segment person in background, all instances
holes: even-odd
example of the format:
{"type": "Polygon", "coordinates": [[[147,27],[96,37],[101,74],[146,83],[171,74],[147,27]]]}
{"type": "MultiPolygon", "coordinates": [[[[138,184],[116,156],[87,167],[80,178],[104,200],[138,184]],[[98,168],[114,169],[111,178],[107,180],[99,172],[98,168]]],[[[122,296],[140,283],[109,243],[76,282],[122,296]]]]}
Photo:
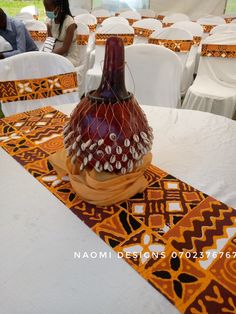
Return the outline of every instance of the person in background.
{"type": "Polygon", "coordinates": [[[76,30],[77,26],[74,20],[70,11],[68,0],[44,0],[44,4],[46,12],[46,14],[50,21],[47,25],[48,31],[48,36],[52,37],[56,39],[56,43],[53,52],[63,56],[70,60],[75,67],[79,65],[79,53],[77,44],[76,39],[76,30]]]}
{"type": "Polygon", "coordinates": [[[2,53],[0,53],[0,59],[6,58],[15,55],[25,52],[32,51],[37,51],[38,49],[36,45],[32,39],[31,38],[24,24],[20,21],[16,19],[7,16],[5,12],[0,7],[0,36],[2,36],[5,40],[9,42],[13,48],[13,50],[8,52],[2,53]]]}

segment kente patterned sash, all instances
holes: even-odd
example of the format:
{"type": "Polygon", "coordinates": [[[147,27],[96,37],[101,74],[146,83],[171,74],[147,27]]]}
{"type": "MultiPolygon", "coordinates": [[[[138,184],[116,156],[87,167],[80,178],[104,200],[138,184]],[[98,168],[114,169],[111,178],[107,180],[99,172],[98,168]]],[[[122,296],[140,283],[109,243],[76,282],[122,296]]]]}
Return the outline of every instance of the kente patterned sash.
{"type": "Polygon", "coordinates": [[[210,33],[211,31],[216,25],[209,25],[205,24],[207,25],[203,24],[201,25],[203,28],[203,32],[206,33],[210,33]]]}
{"type": "Polygon", "coordinates": [[[149,38],[148,42],[151,44],[155,44],[158,45],[163,46],[175,52],[186,52],[190,51],[191,48],[194,43],[193,40],[169,40],[165,39],[149,38]]]}
{"type": "Polygon", "coordinates": [[[156,17],[146,16],[141,16],[141,19],[154,18],[156,17]]]}
{"type": "Polygon", "coordinates": [[[225,18],[224,19],[226,23],[230,23],[234,20],[236,19],[236,15],[235,17],[231,17],[225,18]]]}
{"type": "Polygon", "coordinates": [[[77,34],[76,40],[78,45],[87,45],[89,40],[89,35],[83,34],[77,34]]]}
{"type": "Polygon", "coordinates": [[[104,20],[108,18],[108,16],[104,17],[96,17],[97,19],[97,24],[101,24],[104,20]]]}
{"type": "Polygon", "coordinates": [[[139,21],[136,19],[127,18],[127,19],[129,23],[129,25],[133,25],[134,22],[139,21]]]}
{"type": "Polygon", "coordinates": [[[211,44],[203,44],[202,47],[201,55],[203,56],[210,57],[214,57],[231,58],[236,58],[236,45],[229,45],[211,44]]]}
{"type": "Polygon", "coordinates": [[[41,99],[59,95],[77,91],[78,90],[77,75],[75,72],[69,72],[71,73],[61,74],[44,78],[9,81],[0,82],[0,98],[3,103],[16,101],[29,100],[41,99]]]}
{"type": "Polygon", "coordinates": [[[129,45],[133,44],[134,38],[134,34],[107,34],[97,33],[95,36],[95,44],[98,45],[104,45],[106,44],[106,40],[110,37],[118,37],[122,39],[124,43],[124,45],[129,45]]]}
{"type": "Polygon", "coordinates": [[[90,32],[95,32],[96,30],[97,24],[91,24],[93,25],[88,25],[90,32]]]}
{"type": "Polygon", "coordinates": [[[163,20],[165,16],[163,15],[158,15],[156,18],[161,21],[163,20]]]}
{"type": "Polygon", "coordinates": [[[142,37],[148,38],[154,31],[155,30],[152,30],[144,28],[138,27],[133,27],[135,32],[135,35],[142,37]]]}
{"type": "Polygon", "coordinates": [[[61,135],[63,126],[68,119],[64,114],[50,107],[47,107],[5,118],[0,120],[0,146],[29,172],[33,177],[56,197],[118,254],[135,270],[157,290],[161,293],[184,314],[216,314],[236,313],[236,237],[235,233],[236,223],[236,211],[226,205],[199,191],[155,166],[151,166],[145,171],[145,176],[148,181],[148,186],[146,190],[121,203],[104,207],[92,205],[81,200],[76,194],[71,185],[67,176],[59,177],[48,160],[49,156],[63,148],[63,140],[61,135]]]}
{"type": "Polygon", "coordinates": [[[195,46],[199,46],[202,39],[202,37],[200,36],[193,36],[193,41],[195,46]]]}
{"type": "Polygon", "coordinates": [[[46,30],[44,31],[40,31],[34,30],[36,31],[29,31],[31,37],[33,41],[37,41],[44,42],[46,40],[47,36],[47,32],[46,30]]]}
{"type": "Polygon", "coordinates": [[[175,23],[171,23],[169,22],[170,23],[165,22],[167,23],[163,22],[163,28],[166,28],[171,26],[175,23]]]}

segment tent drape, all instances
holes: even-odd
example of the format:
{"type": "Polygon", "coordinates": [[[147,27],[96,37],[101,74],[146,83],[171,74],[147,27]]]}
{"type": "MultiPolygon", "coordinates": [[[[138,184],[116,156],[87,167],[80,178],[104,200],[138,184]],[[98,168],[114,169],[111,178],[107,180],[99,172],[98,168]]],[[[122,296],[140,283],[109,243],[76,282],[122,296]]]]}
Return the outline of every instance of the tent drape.
{"type": "Polygon", "coordinates": [[[197,17],[202,15],[205,14],[220,15],[224,13],[225,8],[227,1],[228,0],[172,0],[150,0],[150,8],[157,12],[168,11],[179,13],[184,13],[192,17],[197,17]]]}

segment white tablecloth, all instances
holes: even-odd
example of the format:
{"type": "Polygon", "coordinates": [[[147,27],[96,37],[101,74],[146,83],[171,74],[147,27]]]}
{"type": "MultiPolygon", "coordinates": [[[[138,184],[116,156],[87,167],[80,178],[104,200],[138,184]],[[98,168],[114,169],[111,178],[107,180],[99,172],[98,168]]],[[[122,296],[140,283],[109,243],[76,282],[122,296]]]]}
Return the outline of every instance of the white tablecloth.
{"type": "MultiPolygon", "coordinates": [[[[1,248],[0,271],[0,294],[1,314],[49,314],[53,313],[60,314],[95,314],[166,313],[174,314],[179,312],[157,291],[150,285],[125,262],[117,258],[116,254],[68,209],[45,188],[36,181],[26,170],[4,151],[0,148],[0,198],[1,202],[0,211],[0,240],[1,248]],[[111,252],[111,258],[105,259],[74,259],[74,252],[86,252],[111,252]]],[[[154,130],[155,140],[153,151],[153,163],[197,188],[236,208],[236,122],[223,117],[201,112],[157,107],[143,107],[154,130]]],[[[68,114],[72,109],[70,105],[65,106],[59,108],[68,114]]]]}

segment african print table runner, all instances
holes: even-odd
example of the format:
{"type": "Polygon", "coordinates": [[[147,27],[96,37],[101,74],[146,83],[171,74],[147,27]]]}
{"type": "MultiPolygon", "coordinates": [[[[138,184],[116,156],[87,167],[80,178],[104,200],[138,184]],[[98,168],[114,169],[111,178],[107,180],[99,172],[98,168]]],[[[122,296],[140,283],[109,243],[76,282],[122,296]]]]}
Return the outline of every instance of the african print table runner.
{"type": "Polygon", "coordinates": [[[0,146],[58,198],[77,216],[102,239],[117,252],[144,278],[150,283],[177,307],[180,312],[188,314],[211,314],[236,313],[236,235],[236,211],[231,208],[157,168],[152,166],[146,171],[145,175],[149,182],[149,186],[145,192],[137,195],[122,203],[107,207],[96,207],[81,200],[74,192],[67,177],[59,178],[48,161],[48,157],[63,146],[61,134],[63,125],[68,118],[62,113],[50,107],[23,113],[0,120],[0,146]]]}

